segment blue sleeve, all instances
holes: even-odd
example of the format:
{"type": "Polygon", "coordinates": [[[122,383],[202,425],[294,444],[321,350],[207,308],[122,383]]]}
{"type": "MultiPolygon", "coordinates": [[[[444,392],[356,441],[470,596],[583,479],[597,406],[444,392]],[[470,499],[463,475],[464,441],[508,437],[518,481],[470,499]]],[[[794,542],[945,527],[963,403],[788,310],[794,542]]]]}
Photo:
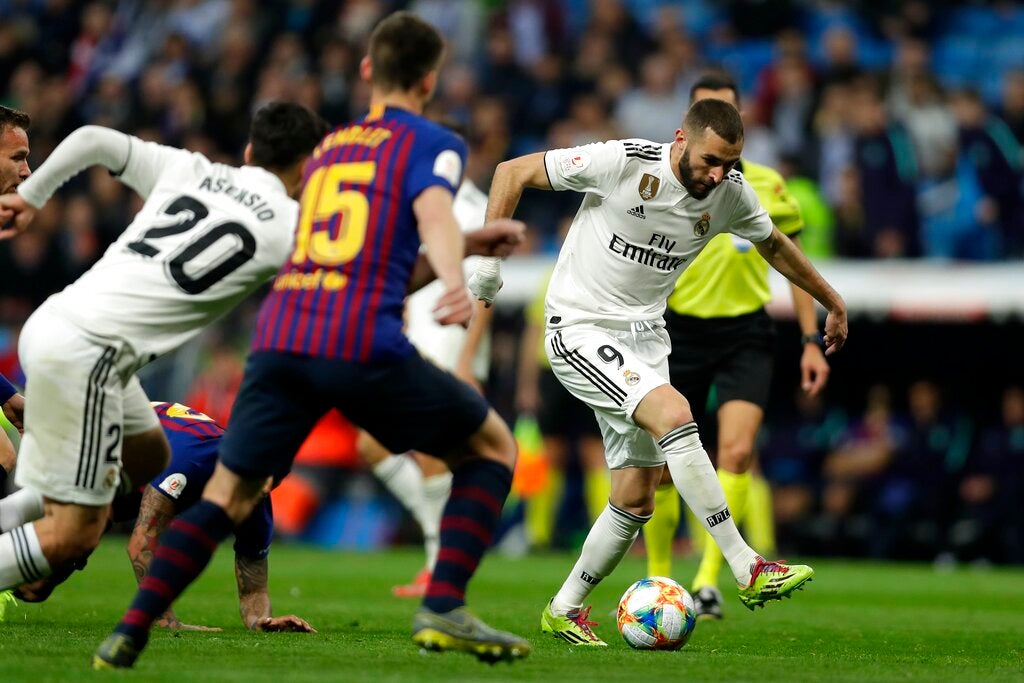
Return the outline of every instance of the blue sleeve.
{"type": "Polygon", "coordinates": [[[273,532],[273,514],[270,496],[265,496],[253,511],[251,515],[236,528],[234,548],[235,553],[248,559],[260,560],[266,558],[269,553],[273,532]]]}
{"type": "Polygon", "coordinates": [[[202,440],[181,432],[173,432],[165,430],[171,446],[171,460],[167,467],[151,481],[151,486],[173,502],[178,511],[184,510],[198,501],[206,484],[212,475],[216,464],[219,439],[202,440]]]}
{"type": "Polygon", "coordinates": [[[4,404],[13,396],[17,393],[16,387],[12,384],[0,373],[0,404],[4,404]]]}
{"type": "Polygon", "coordinates": [[[446,188],[454,195],[461,183],[467,158],[467,145],[460,137],[449,131],[442,129],[423,136],[427,138],[413,150],[406,178],[407,197],[411,201],[428,188],[436,185],[446,188]]]}

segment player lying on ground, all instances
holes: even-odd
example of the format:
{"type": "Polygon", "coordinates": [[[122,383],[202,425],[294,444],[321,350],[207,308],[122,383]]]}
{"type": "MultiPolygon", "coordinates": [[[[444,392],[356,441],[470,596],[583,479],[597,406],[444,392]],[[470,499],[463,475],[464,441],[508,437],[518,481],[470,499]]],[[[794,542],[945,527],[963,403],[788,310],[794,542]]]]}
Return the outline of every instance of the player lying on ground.
{"type": "MultiPolygon", "coordinates": [[[[462,178],[466,152],[464,141],[421,115],[435,89],[445,45],[438,31],[408,11],[394,13],[381,21],[370,36],[368,55],[360,62],[360,76],[370,83],[370,110],[366,116],[337,128],[320,142],[308,167],[294,248],[260,310],[245,373],[216,469],[199,503],[174,520],[159,545],[175,551],[157,559],[121,621],[98,649],[92,663],[96,668],[131,667],[148,641],[150,626],[206,567],[219,540],[250,512],[268,479],[285,476],[301,443],[324,413],[335,408],[394,453],[417,450],[444,458],[453,472],[452,491],[442,519],[439,555],[425,599],[413,618],[413,642],[427,649],[464,651],[488,660],[526,657],[530,644],[515,635],[494,630],[465,608],[465,590],[490,542],[511,484],[517,446],[507,425],[476,391],[420,356],[403,333],[402,304],[411,287],[424,284],[415,265],[421,252],[446,290],[432,313],[441,324],[466,324],[474,309],[461,268],[465,241],[452,211],[452,198],[462,178]]],[[[515,225],[518,242],[523,225],[515,225]]]]}
{"type": "MultiPolygon", "coordinates": [[[[138,583],[144,579],[152,561],[159,538],[175,515],[195,504],[215,468],[217,451],[225,429],[205,414],[178,403],[154,403],[153,407],[171,446],[171,461],[167,468],[149,483],[140,494],[131,494],[114,500],[112,517],[118,520],[135,518],[135,524],[127,546],[127,551],[138,583]]],[[[273,617],[268,589],[268,555],[273,533],[273,515],[269,496],[265,496],[247,519],[234,530],[235,569],[241,618],[248,630],[316,632],[306,621],[294,615],[273,617]]],[[[23,523],[42,515],[42,496],[27,489],[21,489],[12,496],[0,500],[0,518],[19,516],[23,523]]],[[[16,588],[14,596],[28,602],[45,601],[57,586],[69,577],[71,572],[65,572],[16,588]]],[[[218,631],[222,629],[182,623],[171,609],[155,622],[160,627],[185,630],[218,631]]]]}
{"type": "MultiPolygon", "coordinates": [[[[667,299],[679,275],[714,235],[727,231],[753,242],[766,261],[826,306],[825,341],[831,353],[841,348],[847,336],[846,305],[787,237],[774,227],[743,175],[733,171],[743,148],[743,125],[735,106],[712,98],[693,103],[672,143],[658,144],[643,140],[612,141],[525,156],[500,164],[492,181],[487,218],[511,216],[525,187],[585,192],[585,197],[559,255],[546,300],[547,349],[553,370],[569,391],[593,408],[603,433],[612,483],[610,502],[589,533],[578,562],[542,613],[542,629],[577,645],[606,645],[593,631],[582,604],[596,585],[614,570],[653,511],[655,490],[667,464],[678,491],[722,550],[739,587],[741,601],[750,608],[788,595],[812,577],[811,567],[764,561],[743,539],[731,517],[722,488],[700,439],[687,399],[669,384],[667,362],[670,346],[663,319],[667,299]]],[[[496,263],[489,263],[470,280],[479,297],[493,297],[500,280],[496,263]]]]}

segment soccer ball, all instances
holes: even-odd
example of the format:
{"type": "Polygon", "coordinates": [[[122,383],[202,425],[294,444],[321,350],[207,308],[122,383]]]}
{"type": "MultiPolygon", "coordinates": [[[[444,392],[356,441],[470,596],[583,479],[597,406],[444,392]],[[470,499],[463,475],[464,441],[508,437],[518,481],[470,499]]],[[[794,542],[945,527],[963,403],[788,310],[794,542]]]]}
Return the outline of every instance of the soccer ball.
{"type": "Polygon", "coordinates": [[[620,633],[628,644],[636,649],[675,650],[684,646],[692,634],[696,623],[696,615],[693,599],[685,589],[672,579],[663,577],[648,577],[633,583],[625,592],[620,601],[617,614],[617,622],[620,633]]]}

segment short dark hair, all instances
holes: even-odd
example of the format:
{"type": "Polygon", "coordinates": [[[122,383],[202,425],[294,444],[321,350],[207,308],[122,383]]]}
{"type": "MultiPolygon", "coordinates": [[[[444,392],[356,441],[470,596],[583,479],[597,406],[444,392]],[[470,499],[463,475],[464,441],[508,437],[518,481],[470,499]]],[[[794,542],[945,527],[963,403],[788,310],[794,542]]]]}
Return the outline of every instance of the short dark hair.
{"type": "Polygon", "coordinates": [[[368,50],[372,66],[372,80],[375,85],[387,89],[409,90],[430,72],[439,68],[445,48],[444,41],[439,32],[431,25],[411,12],[399,11],[390,15],[377,24],[370,37],[368,50]]]}
{"type": "Polygon", "coordinates": [[[250,142],[252,146],[252,163],[261,167],[284,170],[288,168],[304,157],[309,155],[329,130],[329,125],[319,116],[304,106],[290,102],[272,102],[259,108],[253,118],[250,135],[250,142]]]}
{"type": "Polygon", "coordinates": [[[741,101],[738,87],[734,79],[727,72],[720,70],[715,70],[703,74],[692,86],[690,90],[690,103],[694,102],[697,91],[702,89],[711,90],[732,90],[737,104],[741,101]]]}
{"type": "Polygon", "coordinates": [[[743,123],[738,110],[731,104],[722,100],[708,98],[700,100],[691,105],[684,120],[684,127],[690,137],[701,137],[704,133],[705,129],[710,128],[719,136],[730,144],[735,144],[744,137],[743,123]]]}
{"type": "Polygon", "coordinates": [[[0,132],[4,131],[8,126],[21,128],[27,131],[31,124],[31,119],[30,115],[22,111],[12,108],[6,106],[0,105],[0,132]]]}

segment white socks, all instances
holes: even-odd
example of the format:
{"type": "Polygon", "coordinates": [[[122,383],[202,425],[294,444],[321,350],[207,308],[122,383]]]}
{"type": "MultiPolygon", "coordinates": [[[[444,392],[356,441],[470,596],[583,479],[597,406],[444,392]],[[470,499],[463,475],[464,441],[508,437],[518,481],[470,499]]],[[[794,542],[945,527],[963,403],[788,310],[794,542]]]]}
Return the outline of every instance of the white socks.
{"type": "Polygon", "coordinates": [[[658,444],[666,454],[669,469],[676,487],[687,504],[714,539],[731,569],[738,584],[744,587],[749,584],[751,576],[750,570],[758,555],[742,538],[731,516],[720,482],[707,454],[700,441],[696,424],[691,422],[670,431],[659,440],[658,444]]]}
{"type": "Polygon", "coordinates": [[[552,601],[551,608],[556,615],[563,615],[581,607],[587,596],[600,581],[612,572],[632,545],[641,527],[649,520],[650,516],[642,517],[622,510],[609,503],[598,517],[587,536],[579,559],[568,577],[552,601]]]}
{"type": "Polygon", "coordinates": [[[452,486],[452,472],[445,472],[427,477],[423,481],[423,500],[422,515],[416,517],[423,531],[426,556],[426,566],[432,571],[436,563],[439,547],[439,537],[441,520],[444,508],[450,495],[452,486]]]}
{"type": "Polygon", "coordinates": [[[28,522],[34,521],[42,517],[44,513],[43,496],[36,492],[27,488],[23,488],[0,500],[0,533],[9,531],[28,522]]]}
{"type": "Polygon", "coordinates": [[[0,591],[14,588],[24,583],[32,583],[51,574],[50,565],[43,554],[33,524],[29,523],[0,535],[0,591]]]}
{"type": "Polygon", "coordinates": [[[412,457],[405,455],[390,455],[372,467],[373,471],[381,482],[412,515],[421,527],[424,537],[427,567],[433,569],[439,549],[440,520],[451,489],[452,474],[448,472],[424,479],[419,466],[412,457]]]}

